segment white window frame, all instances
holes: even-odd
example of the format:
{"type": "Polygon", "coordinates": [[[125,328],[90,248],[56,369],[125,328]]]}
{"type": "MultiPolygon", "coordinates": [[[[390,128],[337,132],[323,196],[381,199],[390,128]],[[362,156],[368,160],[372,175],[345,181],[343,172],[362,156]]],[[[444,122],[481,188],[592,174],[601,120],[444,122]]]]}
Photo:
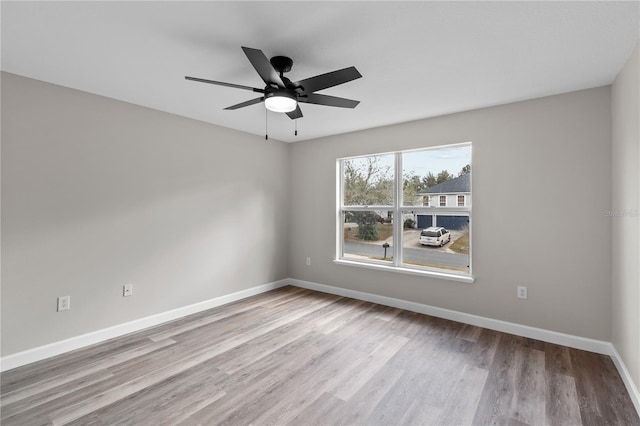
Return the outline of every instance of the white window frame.
{"type": "MultiPolygon", "coordinates": [[[[340,158],[336,160],[336,257],[333,261],[338,264],[404,273],[416,275],[425,275],[450,280],[472,283],[476,280],[472,274],[472,233],[471,206],[460,207],[404,206],[402,202],[403,192],[402,154],[419,151],[431,150],[461,146],[471,146],[471,142],[410,150],[381,153],[375,153],[358,156],[340,158]],[[469,217],[469,267],[468,272],[462,272],[443,269],[409,265],[403,262],[403,212],[408,212],[443,215],[465,216],[469,217]],[[344,160],[385,155],[394,154],[394,201],[393,206],[343,206],[344,176],[344,160]],[[392,262],[362,259],[345,258],[343,250],[344,214],[348,211],[375,211],[393,211],[393,237],[392,262]]],[[[468,196],[472,196],[472,188],[468,196]]]]}
{"type": "Polygon", "coordinates": [[[457,194],[459,195],[456,195],[456,204],[458,207],[462,207],[466,206],[466,195],[462,194],[462,195],[457,194]],[[460,205],[460,197],[462,197],[462,205],[460,205]]]}
{"type": "Polygon", "coordinates": [[[447,207],[447,198],[448,198],[446,194],[444,195],[440,194],[438,198],[438,207],[447,207]],[[444,196],[444,206],[442,200],[444,196]]]}

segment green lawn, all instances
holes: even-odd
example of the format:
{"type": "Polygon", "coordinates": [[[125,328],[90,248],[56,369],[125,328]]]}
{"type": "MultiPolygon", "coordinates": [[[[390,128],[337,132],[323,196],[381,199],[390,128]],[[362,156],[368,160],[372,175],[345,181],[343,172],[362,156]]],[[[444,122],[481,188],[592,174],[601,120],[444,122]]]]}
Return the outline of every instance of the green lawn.
{"type": "Polygon", "coordinates": [[[467,232],[450,244],[449,249],[455,252],[460,254],[464,254],[469,255],[469,233],[467,232]]]}

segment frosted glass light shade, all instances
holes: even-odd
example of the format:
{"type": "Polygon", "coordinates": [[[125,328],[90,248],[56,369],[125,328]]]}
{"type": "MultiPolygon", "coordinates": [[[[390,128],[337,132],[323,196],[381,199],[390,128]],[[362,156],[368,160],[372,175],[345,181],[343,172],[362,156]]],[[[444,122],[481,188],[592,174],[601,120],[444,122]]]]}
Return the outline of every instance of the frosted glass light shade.
{"type": "Polygon", "coordinates": [[[296,99],[287,93],[275,93],[271,96],[266,97],[265,102],[265,106],[268,110],[276,112],[280,112],[284,113],[293,111],[297,108],[297,103],[296,99]]]}

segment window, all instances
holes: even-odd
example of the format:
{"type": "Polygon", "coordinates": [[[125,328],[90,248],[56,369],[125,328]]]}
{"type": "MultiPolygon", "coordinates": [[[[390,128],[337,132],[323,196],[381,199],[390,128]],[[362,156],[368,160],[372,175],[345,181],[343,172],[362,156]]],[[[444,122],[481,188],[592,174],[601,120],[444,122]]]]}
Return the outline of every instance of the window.
{"type": "Polygon", "coordinates": [[[448,277],[461,277],[468,281],[471,273],[470,227],[471,223],[471,143],[465,143],[434,148],[338,159],[337,163],[339,174],[338,194],[337,261],[364,266],[389,268],[411,273],[422,273],[448,277]],[[461,194],[447,206],[447,197],[444,193],[461,194]],[[436,208],[430,201],[431,196],[435,198],[432,203],[439,202],[436,208]]]}

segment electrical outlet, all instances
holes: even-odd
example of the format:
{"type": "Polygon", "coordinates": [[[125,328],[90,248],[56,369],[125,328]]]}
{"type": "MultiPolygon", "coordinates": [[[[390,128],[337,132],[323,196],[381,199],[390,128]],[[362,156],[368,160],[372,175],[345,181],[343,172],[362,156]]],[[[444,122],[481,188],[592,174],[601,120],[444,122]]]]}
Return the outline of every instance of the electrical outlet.
{"type": "Polygon", "coordinates": [[[133,285],[131,284],[125,284],[123,287],[123,297],[125,297],[132,296],[133,292],[133,285]]]}
{"type": "Polygon", "coordinates": [[[61,311],[70,310],[70,296],[63,296],[57,298],[57,312],[61,311]]]}
{"type": "Polygon", "coordinates": [[[311,265],[311,259],[310,257],[306,257],[306,265],[309,266],[311,265]]]}
{"type": "Polygon", "coordinates": [[[517,289],[517,297],[521,299],[527,299],[527,287],[525,286],[518,286],[517,289]]]}

